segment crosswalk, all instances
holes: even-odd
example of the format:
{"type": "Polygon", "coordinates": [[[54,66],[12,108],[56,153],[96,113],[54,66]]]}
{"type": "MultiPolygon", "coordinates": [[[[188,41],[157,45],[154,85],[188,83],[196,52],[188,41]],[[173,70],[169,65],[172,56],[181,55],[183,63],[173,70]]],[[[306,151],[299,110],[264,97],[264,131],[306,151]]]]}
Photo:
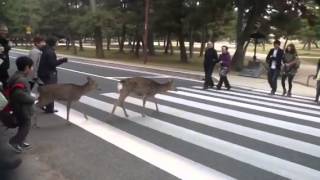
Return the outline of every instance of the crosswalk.
{"type": "MultiPolygon", "coordinates": [[[[312,98],[297,96],[291,98],[278,96],[270,96],[259,90],[248,90],[241,88],[235,88],[231,91],[203,90],[197,86],[193,87],[178,87],[177,90],[156,96],[159,107],[160,113],[155,112],[155,104],[150,101],[146,103],[147,116],[142,118],[141,113],[142,99],[135,97],[128,97],[125,104],[129,117],[125,117],[121,108],[117,109],[114,116],[110,115],[114,102],[118,99],[119,93],[108,93],[92,96],[83,96],[80,100],[81,104],[70,112],[71,122],[102,139],[139,158],[181,179],[201,180],[210,179],[283,179],[320,180],[320,107],[312,102],[312,98]],[[129,122],[138,126],[140,130],[147,133],[136,132],[127,128],[122,129],[114,125],[120,122],[129,122]],[[81,116],[83,109],[92,109],[88,122],[81,116]],[[110,119],[116,119],[111,122],[110,119]]],[[[65,107],[57,102],[58,115],[65,118],[65,107]]]]}

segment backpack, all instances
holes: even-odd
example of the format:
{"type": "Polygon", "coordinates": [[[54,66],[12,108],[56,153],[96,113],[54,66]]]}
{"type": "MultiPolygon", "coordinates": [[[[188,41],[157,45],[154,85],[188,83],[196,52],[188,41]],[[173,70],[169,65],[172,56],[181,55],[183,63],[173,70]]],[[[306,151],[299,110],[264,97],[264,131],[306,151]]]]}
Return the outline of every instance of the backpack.
{"type": "Polygon", "coordinates": [[[22,83],[17,83],[9,87],[5,88],[3,92],[3,94],[6,98],[8,101],[7,105],[0,111],[0,121],[2,121],[3,125],[9,129],[10,128],[14,128],[18,127],[18,122],[13,112],[13,110],[12,106],[10,102],[10,97],[14,90],[19,89],[24,89],[27,87],[22,83]]]}

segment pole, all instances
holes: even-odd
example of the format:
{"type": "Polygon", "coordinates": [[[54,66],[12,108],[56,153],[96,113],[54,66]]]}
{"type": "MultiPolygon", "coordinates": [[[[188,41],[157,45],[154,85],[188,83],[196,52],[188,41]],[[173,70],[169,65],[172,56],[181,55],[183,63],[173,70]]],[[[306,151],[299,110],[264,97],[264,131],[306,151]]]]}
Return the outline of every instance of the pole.
{"type": "Polygon", "coordinates": [[[148,39],[149,23],[149,10],[150,0],[145,0],[145,14],[144,31],[144,35],[143,40],[144,44],[143,48],[144,58],[144,63],[145,65],[148,61],[147,46],[148,39]]]}

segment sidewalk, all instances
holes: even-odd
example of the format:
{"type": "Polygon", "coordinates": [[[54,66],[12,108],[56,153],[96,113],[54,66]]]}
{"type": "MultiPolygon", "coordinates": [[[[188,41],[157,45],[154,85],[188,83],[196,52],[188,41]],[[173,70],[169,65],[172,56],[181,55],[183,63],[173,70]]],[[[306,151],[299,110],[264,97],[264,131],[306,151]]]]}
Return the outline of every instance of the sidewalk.
{"type": "MultiPolygon", "coordinates": [[[[172,76],[177,76],[202,82],[204,76],[204,72],[186,70],[180,69],[163,67],[159,66],[120,62],[111,59],[109,60],[93,58],[85,58],[81,57],[62,54],[58,54],[58,56],[66,57],[92,63],[93,62],[100,65],[105,65],[124,68],[128,68],[135,70],[140,70],[172,76]]],[[[315,87],[316,81],[311,79],[310,82],[310,86],[306,86],[307,76],[315,73],[315,69],[314,65],[305,63],[306,64],[302,64],[294,80],[293,89],[293,94],[304,96],[315,97],[315,87]]],[[[229,76],[230,83],[234,86],[238,86],[245,87],[253,89],[260,89],[269,91],[270,88],[267,82],[266,78],[255,78],[239,76],[237,72],[232,72],[229,76]]],[[[282,92],[281,83],[279,79],[278,84],[278,92],[282,92]]],[[[28,52],[28,50],[18,49],[14,49],[15,51],[19,51],[22,53],[28,52]]],[[[214,73],[215,78],[217,81],[217,75],[218,74],[214,73]]]]}

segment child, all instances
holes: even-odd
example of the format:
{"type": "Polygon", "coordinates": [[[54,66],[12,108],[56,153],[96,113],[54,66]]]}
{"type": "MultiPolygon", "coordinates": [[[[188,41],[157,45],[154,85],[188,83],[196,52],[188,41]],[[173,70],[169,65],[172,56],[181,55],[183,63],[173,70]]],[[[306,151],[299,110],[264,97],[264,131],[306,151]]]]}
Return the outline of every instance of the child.
{"type": "Polygon", "coordinates": [[[18,130],[15,136],[9,140],[9,144],[17,153],[21,153],[24,149],[30,147],[30,144],[26,143],[25,140],[29,132],[31,123],[31,118],[33,115],[33,107],[35,98],[31,96],[30,87],[28,80],[28,76],[32,75],[33,71],[33,60],[26,56],[23,56],[16,59],[16,65],[18,70],[15,74],[11,76],[8,82],[8,88],[15,87],[18,83],[21,88],[15,88],[11,93],[9,98],[9,102],[12,108],[14,116],[17,120],[18,124],[18,130]]]}
{"type": "Polygon", "coordinates": [[[320,89],[320,72],[319,74],[320,66],[320,60],[319,58],[318,62],[316,74],[314,77],[314,79],[318,80],[317,81],[316,92],[315,102],[318,103],[319,103],[320,89]]]}

